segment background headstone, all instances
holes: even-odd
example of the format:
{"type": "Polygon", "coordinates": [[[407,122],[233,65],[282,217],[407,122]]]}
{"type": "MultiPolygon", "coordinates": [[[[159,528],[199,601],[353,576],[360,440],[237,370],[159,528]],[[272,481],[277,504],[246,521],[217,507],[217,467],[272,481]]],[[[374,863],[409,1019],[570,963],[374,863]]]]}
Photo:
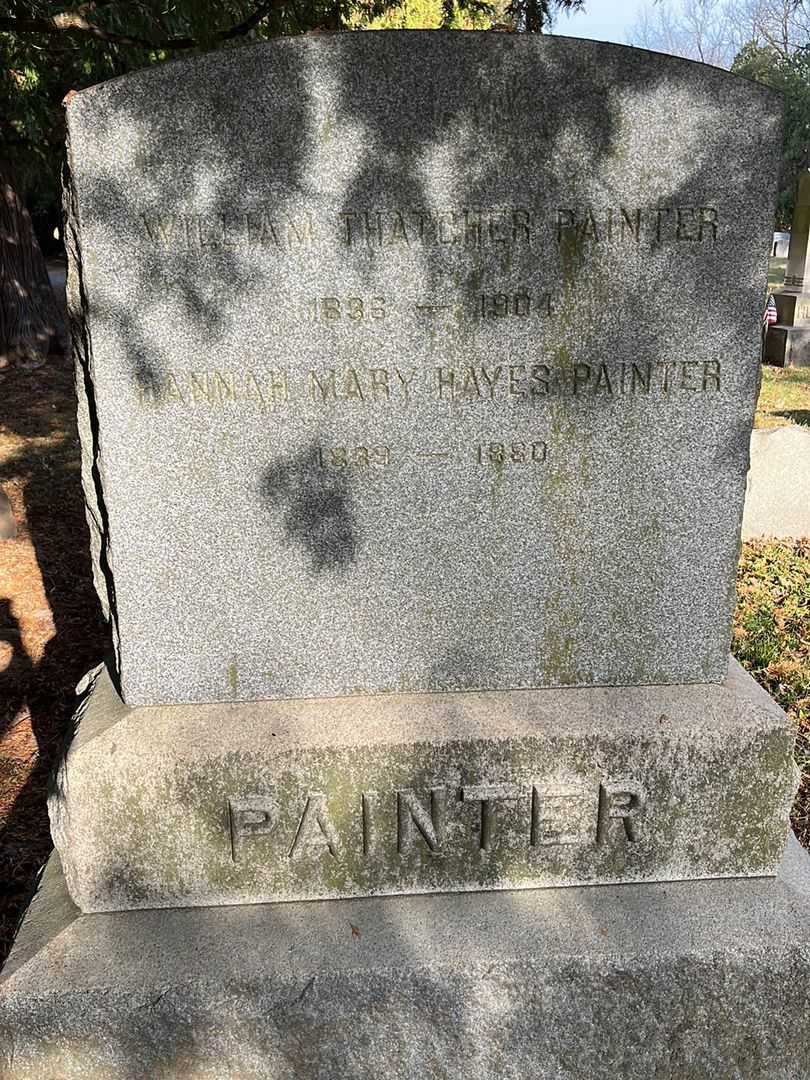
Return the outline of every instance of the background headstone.
{"type": "Polygon", "coordinates": [[[763,345],[763,360],[781,366],[810,366],[810,268],[808,264],[810,232],[810,171],[800,174],[790,237],[788,259],[783,288],[773,291],[777,309],[778,322],[768,328],[763,345]]]}

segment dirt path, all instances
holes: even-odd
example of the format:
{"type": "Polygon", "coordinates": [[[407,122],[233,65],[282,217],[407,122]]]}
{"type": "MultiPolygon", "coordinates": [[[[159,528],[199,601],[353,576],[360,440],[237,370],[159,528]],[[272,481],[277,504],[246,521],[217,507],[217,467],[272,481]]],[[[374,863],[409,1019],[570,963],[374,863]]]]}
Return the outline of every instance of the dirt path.
{"type": "Polygon", "coordinates": [[[67,357],[52,356],[44,367],[34,370],[7,369],[0,374],[0,490],[9,498],[17,528],[16,538],[0,539],[0,965],[7,949],[38,872],[51,847],[45,799],[48,776],[70,722],[74,687],[84,672],[106,654],[107,640],[91,578],[88,535],[80,483],[72,362],[67,357]]]}

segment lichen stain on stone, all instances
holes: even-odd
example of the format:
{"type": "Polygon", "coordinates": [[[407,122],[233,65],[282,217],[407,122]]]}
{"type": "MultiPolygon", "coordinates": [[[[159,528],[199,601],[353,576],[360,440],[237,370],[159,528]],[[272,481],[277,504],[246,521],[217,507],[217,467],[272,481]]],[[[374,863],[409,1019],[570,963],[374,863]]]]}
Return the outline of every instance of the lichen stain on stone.
{"type": "Polygon", "coordinates": [[[326,146],[331,143],[334,135],[335,127],[335,118],[331,114],[327,114],[319,126],[318,131],[318,141],[321,146],[326,146]]]}
{"type": "MultiPolygon", "coordinates": [[[[590,538],[577,507],[591,483],[590,462],[586,451],[591,433],[584,427],[578,427],[566,407],[558,401],[550,405],[549,465],[543,481],[549,495],[545,502],[545,509],[552,529],[551,542],[554,549],[555,579],[545,601],[541,623],[542,633],[537,646],[538,667],[545,672],[544,683],[563,686],[590,681],[591,673],[581,668],[577,656],[581,653],[587,631],[576,611],[576,600],[582,585],[578,569],[585,555],[590,538]],[[566,449],[572,446],[576,449],[573,454],[566,449]],[[576,501],[571,494],[580,495],[576,501]]],[[[561,366],[568,361],[568,347],[562,341],[557,351],[561,366]]]]}
{"type": "Polygon", "coordinates": [[[492,477],[490,489],[490,498],[493,520],[497,523],[499,516],[499,506],[504,494],[503,488],[504,484],[504,462],[501,460],[493,460],[488,463],[488,468],[490,468],[492,477]]]}
{"type": "MultiPolygon", "coordinates": [[[[561,230],[559,238],[559,245],[561,268],[561,278],[563,286],[564,300],[571,300],[577,285],[579,275],[585,263],[585,246],[577,228],[572,227],[561,230]]],[[[565,305],[561,305],[565,311],[565,305]]]]}
{"type": "Polygon", "coordinates": [[[227,672],[227,677],[230,694],[233,699],[237,699],[238,693],[238,667],[237,660],[235,659],[228,665],[227,672]]]}

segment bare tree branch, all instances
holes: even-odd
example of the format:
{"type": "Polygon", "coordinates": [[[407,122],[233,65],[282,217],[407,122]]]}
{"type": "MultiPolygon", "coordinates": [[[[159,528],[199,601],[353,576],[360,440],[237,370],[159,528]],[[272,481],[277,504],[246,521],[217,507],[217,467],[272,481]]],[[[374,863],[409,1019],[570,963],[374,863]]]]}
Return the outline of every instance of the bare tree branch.
{"type": "Polygon", "coordinates": [[[649,0],[637,16],[635,24],[629,29],[629,39],[632,43],[721,66],[728,67],[743,48],[750,43],[771,48],[785,60],[798,50],[810,46],[810,0],[649,0]]]}
{"type": "Polygon", "coordinates": [[[41,17],[24,19],[11,17],[0,17],[0,31],[23,35],[50,35],[79,34],[108,42],[150,49],[161,47],[159,43],[105,30],[88,22],[81,16],[74,13],[63,13],[49,18],[41,17]]]}

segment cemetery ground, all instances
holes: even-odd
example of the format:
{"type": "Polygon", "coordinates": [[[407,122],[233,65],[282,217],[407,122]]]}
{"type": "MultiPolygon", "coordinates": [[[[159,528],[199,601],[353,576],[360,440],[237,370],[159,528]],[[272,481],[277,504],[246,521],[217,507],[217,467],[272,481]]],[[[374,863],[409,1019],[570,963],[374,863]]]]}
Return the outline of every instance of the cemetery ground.
{"type": "Polygon", "coordinates": [[[781,368],[765,365],[762,370],[762,384],[754,426],[768,428],[797,424],[810,427],[810,368],[801,368],[793,367],[781,368]]]}
{"type": "MultiPolygon", "coordinates": [[[[49,772],[69,727],[73,689],[83,673],[103,656],[109,645],[92,582],[82,495],[72,365],[67,357],[52,357],[46,367],[33,370],[9,369],[0,373],[0,488],[10,499],[18,527],[17,537],[0,541],[0,880],[0,964],[4,958],[37,873],[51,848],[45,799],[49,772]]],[[[799,724],[797,758],[806,778],[794,808],[793,823],[803,842],[810,847],[810,538],[801,541],[745,544],[740,562],[734,640],[734,653],[799,724]]],[[[760,427],[794,423],[810,424],[810,371],[765,369],[757,419],[760,427]]]]}

